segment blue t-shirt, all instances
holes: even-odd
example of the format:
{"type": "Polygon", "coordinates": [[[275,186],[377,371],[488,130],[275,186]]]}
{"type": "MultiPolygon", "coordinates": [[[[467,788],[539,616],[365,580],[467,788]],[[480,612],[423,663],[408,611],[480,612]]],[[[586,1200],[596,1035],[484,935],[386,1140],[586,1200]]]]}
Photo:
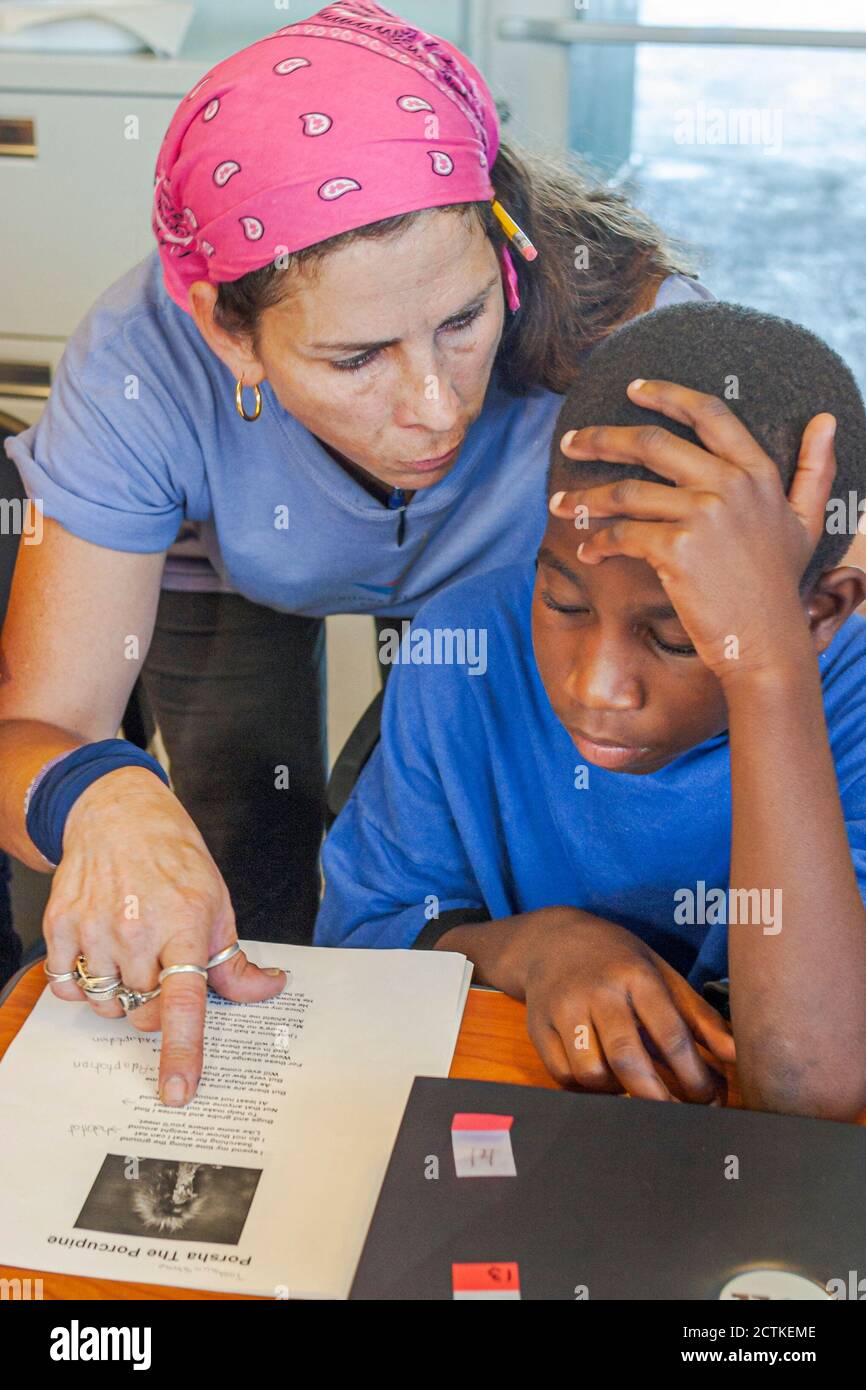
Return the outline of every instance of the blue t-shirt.
{"type": "MultiPolygon", "coordinates": [[[[456,909],[483,909],[492,920],[555,905],[572,905],[631,929],[699,989],[708,980],[727,976],[726,910],[713,907],[713,890],[728,890],[731,798],[728,734],[705,741],[655,773],[633,776],[586,766],[554,713],[534,662],[530,622],[534,567],[530,561],[462,581],[431,600],[417,615],[400,657],[434,658],[430,664],[396,664],[386,687],[380,742],[324,844],[325,891],[314,938],[318,945],[410,948],[431,917],[456,909]],[[447,631],[464,633],[465,651],[444,635],[447,631]]],[[[855,871],[866,898],[866,622],[855,614],[845,623],[820,661],[826,717],[855,871]]]]}
{"type": "MultiPolygon", "coordinates": [[[[481,415],[470,428],[456,463],[444,480],[416,494],[406,510],[402,537],[399,515],[374,498],[335,461],[317,439],[281,406],[268,383],[262,384],[263,411],[256,423],[247,423],[235,412],[233,376],[207,345],[192,319],[167,296],[156,250],[101,296],[69,340],[40,422],[5,443],[30,497],[42,499],[44,513],[81,538],[116,550],[141,552],[168,550],[185,520],[201,523],[201,539],[225,586],[272,608],[313,616],[344,612],[413,614],[421,602],[451,580],[511,562],[535,550],[547,520],[542,479],[561,396],[539,388],[518,399],[492,379],[481,415]]],[[[710,295],[699,283],[673,276],[661,285],[656,304],[710,295]]]]}

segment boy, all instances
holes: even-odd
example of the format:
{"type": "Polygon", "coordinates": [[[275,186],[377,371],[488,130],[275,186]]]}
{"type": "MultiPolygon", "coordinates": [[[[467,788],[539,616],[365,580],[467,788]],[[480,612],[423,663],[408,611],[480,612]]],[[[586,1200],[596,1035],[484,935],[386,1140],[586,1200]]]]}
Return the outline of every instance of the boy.
{"type": "Polygon", "coordinates": [[[866,414],[852,374],[832,351],[802,327],[740,307],[713,302],[664,308],[625,325],[592,352],[578,388],[563,403],[551,449],[549,523],[536,559],[455,584],[421,608],[387,687],[381,742],[324,846],[326,889],[315,937],[320,944],[451,949],[467,953],[477,979],[526,1000],[528,1030],[551,1073],[562,1083],[668,1099],[654,1055],[669,1065],[688,1099],[710,1102],[716,1089],[695,1040],[724,1061],[736,1056],[744,1102],[755,1107],[851,1120],[866,1107],[866,624],[854,611],[866,595],[866,574],[838,564],[850,546],[866,475],[866,414]],[[447,660],[447,631],[486,634],[486,670],[477,676],[447,660]],[[708,982],[729,975],[733,1034],[698,991],[708,982]]]}

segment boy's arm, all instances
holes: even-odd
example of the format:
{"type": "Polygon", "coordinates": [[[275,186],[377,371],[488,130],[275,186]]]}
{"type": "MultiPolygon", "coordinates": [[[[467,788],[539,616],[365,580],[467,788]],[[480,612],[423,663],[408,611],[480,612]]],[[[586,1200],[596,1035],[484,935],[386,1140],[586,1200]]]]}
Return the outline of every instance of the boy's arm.
{"type": "Polygon", "coordinates": [[[804,625],[799,652],[792,645],[789,662],[762,673],[732,673],[725,687],[729,713],[733,814],[730,901],[737,902],[736,890],[761,886],[772,896],[773,910],[760,924],[730,924],[728,933],[732,1012],[743,1098],[748,1106],[847,1120],[857,1118],[866,1106],[866,915],[853,863],[826,727],[818,665],[804,625]]]}

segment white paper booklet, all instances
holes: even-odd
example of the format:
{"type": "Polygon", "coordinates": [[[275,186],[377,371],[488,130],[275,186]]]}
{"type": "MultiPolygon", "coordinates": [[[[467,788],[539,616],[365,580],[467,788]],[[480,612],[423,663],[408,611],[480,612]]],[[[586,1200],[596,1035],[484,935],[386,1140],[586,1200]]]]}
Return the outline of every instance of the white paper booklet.
{"type": "Polygon", "coordinates": [[[463,955],[434,951],[384,951],[295,947],[243,942],[251,960],[288,969],[292,977],[285,994],[264,1004],[240,1005],[209,996],[204,1072],[197,1096],[182,1112],[163,1107],[156,1096],[159,1034],[140,1034],[123,1020],[102,1020],[86,1007],[61,1002],[46,989],[0,1065],[0,1263],[34,1269],[273,1297],[346,1297],[414,1076],[448,1076],[472,971],[463,955]]]}

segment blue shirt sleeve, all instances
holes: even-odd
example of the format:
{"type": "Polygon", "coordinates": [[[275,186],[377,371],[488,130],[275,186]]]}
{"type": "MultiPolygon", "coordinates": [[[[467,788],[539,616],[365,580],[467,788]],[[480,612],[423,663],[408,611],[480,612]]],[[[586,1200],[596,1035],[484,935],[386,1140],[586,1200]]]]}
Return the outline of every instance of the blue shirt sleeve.
{"type": "Polygon", "coordinates": [[[429,922],[455,909],[484,910],[483,899],[447,801],[448,773],[438,768],[427,734],[428,715],[425,705],[443,695],[442,682],[467,679],[466,672],[452,668],[397,666],[390,673],[383,706],[381,739],[349,799],[326,838],[322,857],[325,888],[314,937],[316,945],[391,948],[410,948],[429,922]]]}
{"type": "Polygon", "coordinates": [[[6,452],[16,465],[29,498],[41,500],[43,513],[59,522],[74,535],[104,547],[133,552],[155,552],[169,548],[184,516],[184,493],[172,478],[172,460],[198,450],[179,407],[155,394],[152,375],[136,372],[135,359],[124,361],[123,347],[114,351],[96,350],[76,370],[69,347],[61,360],[46,408],[36,425],[6,441],[6,452]]]}

